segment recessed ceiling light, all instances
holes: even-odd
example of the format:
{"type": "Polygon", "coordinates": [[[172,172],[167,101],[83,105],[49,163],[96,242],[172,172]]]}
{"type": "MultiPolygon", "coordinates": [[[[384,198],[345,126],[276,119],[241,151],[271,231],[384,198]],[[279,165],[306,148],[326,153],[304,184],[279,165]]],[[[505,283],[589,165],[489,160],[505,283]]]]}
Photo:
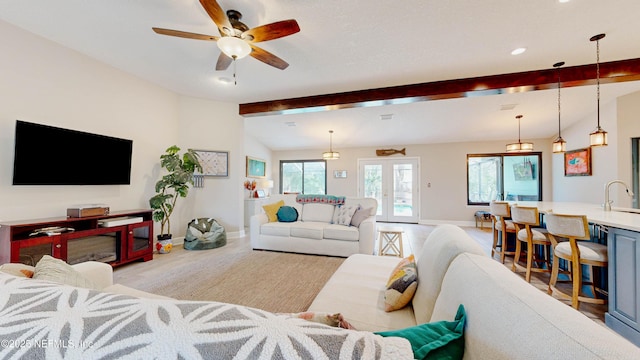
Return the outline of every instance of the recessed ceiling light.
{"type": "Polygon", "coordinates": [[[566,3],[570,1],[571,0],[558,0],[560,4],[561,3],[566,3]]]}
{"type": "Polygon", "coordinates": [[[227,84],[231,84],[233,82],[230,78],[224,77],[218,77],[217,80],[220,83],[227,85],[227,84]]]}
{"type": "Polygon", "coordinates": [[[382,114],[381,116],[380,114],[380,119],[384,121],[385,120],[391,120],[393,118],[393,114],[382,114]]]}
{"type": "Polygon", "coordinates": [[[519,55],[525,52],[526,50],[526,48],[522,47],[523,48],[518,48],[514,49],[511,53],[511,55],[519,55]]]}

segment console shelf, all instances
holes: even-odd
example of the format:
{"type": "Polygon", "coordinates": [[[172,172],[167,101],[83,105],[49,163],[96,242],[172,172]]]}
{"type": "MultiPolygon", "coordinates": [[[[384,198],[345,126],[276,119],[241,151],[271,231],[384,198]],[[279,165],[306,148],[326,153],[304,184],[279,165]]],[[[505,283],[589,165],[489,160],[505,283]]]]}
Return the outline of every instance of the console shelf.
{"type": "Polygon", "coordinates": [[[101,261],[116,266],[138,260],[147,261],[153,259],[153,223],[151,210],[143,209],[113,212],[107,215],[77,218],[65,217],[58,217],[7,222],[0,223],[0,264],[11,262],[19,262],[34,266],[43,255],[49,255],[66,261],[71,264],[90,260],[101,261]],[[122,217],[141,218],[139,222],[108,227],[100,227],[100,220],[113,219],[122,217]],[[73,231],[34,234],[37,230],[52,227],[69,228],[73,231]]]}

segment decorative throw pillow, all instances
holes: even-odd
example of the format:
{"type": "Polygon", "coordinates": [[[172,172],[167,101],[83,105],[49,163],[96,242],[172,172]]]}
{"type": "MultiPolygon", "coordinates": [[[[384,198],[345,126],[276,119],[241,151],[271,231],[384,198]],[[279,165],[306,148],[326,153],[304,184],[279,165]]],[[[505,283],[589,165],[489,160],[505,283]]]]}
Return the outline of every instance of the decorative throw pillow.
{"type": "Polygon", "coordinates": [[[358,208],[358,206],[347,206],[343,205],[335,208],[333,219],[333,223],[346,226],[350,226],[352,217],[358,208]]]}
{"type": "Polygon", "coordinates": [[[48,255],[44,255],[35,267],[33,279],[37,279],[42,280],[79,287],[99,290],[99,287],[76,270],[70,265],[63,261],[52,257],[48,255]]]}
{"type": "Polygon", "coordinates": [[[361,224],[362,221],[369,217],[373,208],[369,208],[365,209],[359,208],[353,215],[351,219],[351,225],[357,227],[361,224]]]}
{"type": "Polygon", "coordinates": [[[454,321],[450,322],[446,321],[442,321],[422,324],[417,326],[403,329],[380,332],[376,332],[376,334],[384,337],[402,337],[407,339],[411,344],[415,359],[462,359],[464,352],[464,329],[466,318],[464,306],[460,303],[454,321]]]}
{"type": "Polygon", "coordinates": [[[277,214],[277,220],[280,222],[293,222],[297,221],[298,217],[298,212],[294,207],[288,206],[283,206],[277,211],[276,216],[277,214]]]}
{"type": "Polygon", "coordinates": [[[393,271],[387,283],[385,294],[385,311],[388,312],[398,310],[406,306],[412,299],[416,291],[418,279],[417,278],[417,269],[413,253],[409,257],[402,259],[393,271]]]}
{"type": "Polygon", "coordinates": [[[279,211],[280,207],[284,206],[284,202],[285,201],[281,200],[275,203],[264,205],[263,208],[267,216],[268,216],[269,222],[277,222],[278,220],[277,215],[278,209],[279,211]]]}

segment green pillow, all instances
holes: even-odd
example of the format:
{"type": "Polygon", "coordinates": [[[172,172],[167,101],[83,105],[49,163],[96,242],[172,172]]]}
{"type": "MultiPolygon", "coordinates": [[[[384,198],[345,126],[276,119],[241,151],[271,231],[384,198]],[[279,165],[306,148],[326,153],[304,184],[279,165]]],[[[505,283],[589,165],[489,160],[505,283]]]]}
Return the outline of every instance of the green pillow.
{"type": "Polygon", "coordinates": [[[288,206],[283,206],[278,209],[276,215],[279,222],[293,222],[297,221],[298,216],[298,212],[294,207],[288,206]]]}
{"type": "Polygon", "coordinates": [[[463,334],[466,316],[464,306],[460,304],[453,322],[443,321],[422,324],[412,327],[402,329],[379,332],[374,333],[385,337],[402,337],[407,339],[411,344],[415,359],[462,359],[464,352],[464,339],[463,334]]]}

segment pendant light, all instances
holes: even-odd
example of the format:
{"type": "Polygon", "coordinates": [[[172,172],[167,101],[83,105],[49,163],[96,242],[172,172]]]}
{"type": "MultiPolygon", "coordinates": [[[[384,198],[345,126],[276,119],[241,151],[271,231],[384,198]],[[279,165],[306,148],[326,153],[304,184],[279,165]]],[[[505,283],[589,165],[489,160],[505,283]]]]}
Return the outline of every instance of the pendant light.
{"type": "Polygon", "coordinates": [[[596,67],[597,89],[597,127],[590,135],[590,146],[607,146],[607,132],[603,130],[600,126],[600,81],[599,46],[599,40],[605,37],[605,34],[599,34],[590,38],[590,41],[596,41],[597,58],[596,67]]]}
{"type": "Polygon", "coordinates": [[[565,64],[565,62],[559,62],[552,65],[557,69],[558,77],[558,104],[557,102],[558,108],[558,137],[554,140],[552,148],[553,153],[562,153],[566,151],[566,141],[562,138],[561,133],[561,87],[560,72],[559,68],[565,64]]]}
{"type": "Polygon", "coordinates": [[[328,152],[324,152],[322,156],[324,160],[335,160],[340,158],[340,154],[338,152],[334,152],[332,149],[332,135],[334,131],[333,130],[329,130],[330,136],[330,149],[328,152]]]}
{"type": "Polygon", "coordinates": [[[506,147],[506,152],[510,153],[513,152],[528,152],[533,151],[533,143],[527,142],[521,142],[520,137],[520,119],[524,116],[522,115],[517,115],[516,118],[518,121],[518,142],[516,143],[507,144],[506,147]]]}

